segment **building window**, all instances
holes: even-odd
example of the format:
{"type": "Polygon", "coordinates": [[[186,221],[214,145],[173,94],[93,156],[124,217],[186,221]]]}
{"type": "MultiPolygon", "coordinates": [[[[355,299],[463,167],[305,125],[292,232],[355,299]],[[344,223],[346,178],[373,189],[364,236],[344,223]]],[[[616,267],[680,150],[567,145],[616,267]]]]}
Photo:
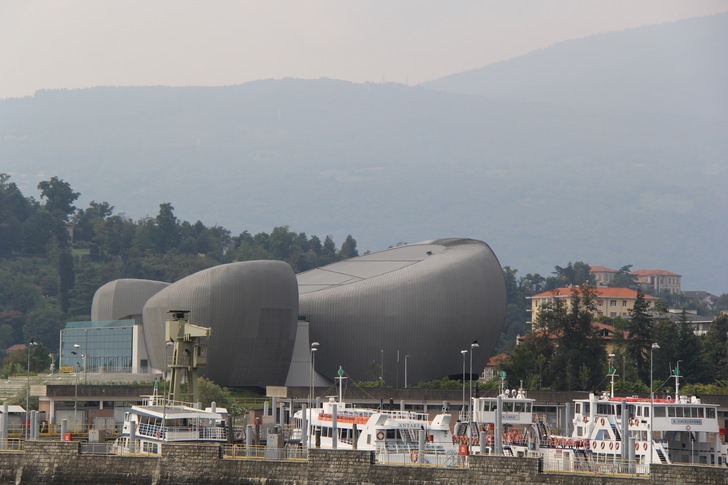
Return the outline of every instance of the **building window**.
{"type": "Polygon", "coordinates": [[[625,307],[627,306],[627,301],[625,300],[622,301],[622,306],[625,307]]]}
{"type": "Polygon", "coordinates": [[[616,307],[617,305],[617,301],[615,300],[610,300],[610,306],[612,307],[616,307]]]}

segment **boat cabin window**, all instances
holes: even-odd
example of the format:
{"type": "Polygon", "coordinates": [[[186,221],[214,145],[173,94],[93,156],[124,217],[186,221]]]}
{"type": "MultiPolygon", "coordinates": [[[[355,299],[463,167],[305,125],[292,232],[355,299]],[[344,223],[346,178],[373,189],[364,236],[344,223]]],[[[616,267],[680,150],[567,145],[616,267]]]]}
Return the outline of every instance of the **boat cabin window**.
{"type": "Polygon", "coordinates": [[[386,432],[386,439],[391,440],[397,439],[398,435],[397,437],[398,434],[396,429],[387,429],[386,432]]]}
{"type": "Polygon", "coordinates": [[[581,414],[589,414],[590,412],[590,403],[588,402],[583,402],[585,403],[581,403],[583,408],[581,412],[581,414]]]}
{"type": "Polygon", "coordinates": [[[602,403],[598,403],[597,406],[597,414],[604,415],[611,415],[615,414],[614,411],[614,406],[611,404],[602,403]]]}
{"type": "Polygon", "coordinates": [[[648,407],[644,407],[643,412],[644,413],[643,416],[645,417],[649,417],[650,415],[650,408],[648,407]]]}
{"type": "Polygon", "coordinates": [[[581,403],[576,403],[575,410],[575,414],[581,414],[581,407],[582,407],[581,403]]]}
{"type": "Polygon", "coordinates": [[[715,417],[715,408],[707,408],[707,418],[711,418],[714,419],[715,417]]]}
{"type": "Polygon", "coordinates": [[[654,417],[665,417],[666,415],[666,408],[663,406],[659,406],[654,408],[654,417]]]}
{"type": "Polygon", "coordinates": [[[531,411],[532,403],[528,402],[516,402],[515,405],[515,412],[523,412],[530,413],[531,411]]]}

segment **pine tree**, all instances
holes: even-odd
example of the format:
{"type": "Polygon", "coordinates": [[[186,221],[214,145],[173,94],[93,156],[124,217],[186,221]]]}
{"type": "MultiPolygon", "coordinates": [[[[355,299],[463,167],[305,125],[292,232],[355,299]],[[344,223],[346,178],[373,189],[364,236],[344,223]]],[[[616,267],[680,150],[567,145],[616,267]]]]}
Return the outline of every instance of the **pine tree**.
{"type": "Polygon", "coordinates": [[[634,364],[637,369],[638,376],[646,383],[649,379],[650,375],[649,368],[649,353],[653,342],[652,327],[653,323],[652,318],[648,312],[648,304],[641,290],[637,290],[637,296],[633,308],[629,311],[631,318],[627,326],[628,333],[628,339],[627,348],[629,357],[633,360],[634,364]]]}

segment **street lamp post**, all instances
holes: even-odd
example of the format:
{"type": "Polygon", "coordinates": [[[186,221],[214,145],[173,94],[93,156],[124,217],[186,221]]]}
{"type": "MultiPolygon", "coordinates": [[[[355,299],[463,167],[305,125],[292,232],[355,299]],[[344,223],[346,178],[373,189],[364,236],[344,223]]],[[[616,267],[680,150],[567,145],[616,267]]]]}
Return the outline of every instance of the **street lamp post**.
{"type": "MultiPolygon", "coordinates": [[[[473,417],[472,414],[472,370],[473,354],[475,349],[479,347],[477,340],[475,340],[471,343],[470,350],[470,364],[469,387],[469,412],[468,410],[469,417],[469,421],[468,428],[471,435],[473,430],[472,431],[471,425],[473,417]]],[[[471,442],[472,440],[468,440],[469,452],[470,450],[471,442]]]]}
{"type": "Polygon", "coordinates": [[[309,401],[309,409],[313,407],[314,380],[315,357],[315,353],[320,345],[319,342],[313,342],[310,346],[310,378],[309,401]]]}
{"type": "Polygon", "coordinates": [[[29,430],[29,408],[30,386],[30,355],[32,347],[36,346],[37,344],[32,338],[27,347],[27,387],[26,398],[25,427],[25,439],[28,440],[29,430]]]}
{"type": "Polygon", "coordinates": [[[82,354],[84,365],[84,384],[86,385],[88,384],[87,377],[87,360],[89,347],[88,349],[88,329],[85,329],[85,341],[84,354],[82,354]]]}
{"type": "MultiPolygon", "coordinates": [[[[78,379],[78,375],[79,367],[77,361],[74,366],[76,371],[74,374],[75,380],[74,403],[74,430],[77,425],[77,401],[78,379]]],[[[77,355],[80,344],[74,344],[73,346],[75,350],[70,352],[74,355],[77,355]]]]}
{"type": "Polygon", "coordinates": [[[408,386],[407,375],[407,362],[410,355],[405,355],[404,360],[404,388],[407,388],[408,386]]]}
{"type": "Polygon", "coordinates": [[[656,343],[652,343],[650,351],[650,427],[649,431],[650,449],[650,453],[649,462],[651,465],[653,453],[653,425],[654,403],[653,376],[653,354],[654,350],[659,350],[660,346],[656,343]]]}
{"type": "MultiPolygon", "coordinates": [[[[462,360],[463,364],[462,365],[462,402],[463,410],[462,414],[464,415],[466,406],[465,395],[465,374],[466,356],[469,350],[461,350],[462,360]]],[[[463,415],[463,420],[465,417],[463,415]]]]}

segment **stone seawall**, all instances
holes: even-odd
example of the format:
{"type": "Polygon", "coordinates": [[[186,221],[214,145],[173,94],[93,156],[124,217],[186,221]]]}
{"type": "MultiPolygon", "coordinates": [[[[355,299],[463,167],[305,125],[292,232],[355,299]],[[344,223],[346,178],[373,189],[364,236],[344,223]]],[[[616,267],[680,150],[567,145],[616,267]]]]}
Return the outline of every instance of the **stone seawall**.
{"type": "Polygon", "coordinates": [[[77,485],[115,484],[120,485],[170,485],[175,484],[204,485],[235,484],[278,485],[312,485],[341,483],[366,485],[377,484],[427,485],[432,484],[474,484],[497,485],[510,484],[579,485],[681,485],[685,484],[728,485],[728,468],[672,465],[654,465],[650,477],[609,477],[580,474],[542,473],[540,459],[471,455],[469,468],[439,468],[423,466],[391,466],[375,465],[373,452],[342,450],[311,450],[309,461],[228,460],[222,458],[222,448],[217,445],[164,445],[162,457],[98,455],[81,455],[79,442],[28,441],[24,453],[0,453],[0,484],[77,485]]]}

